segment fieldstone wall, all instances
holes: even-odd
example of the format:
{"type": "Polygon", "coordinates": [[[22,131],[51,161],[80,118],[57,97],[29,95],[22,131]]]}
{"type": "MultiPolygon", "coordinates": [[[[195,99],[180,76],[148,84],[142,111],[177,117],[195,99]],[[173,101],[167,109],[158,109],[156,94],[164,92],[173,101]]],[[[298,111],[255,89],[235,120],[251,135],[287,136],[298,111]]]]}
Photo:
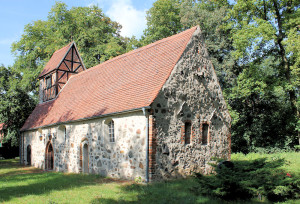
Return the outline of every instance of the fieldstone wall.
{"type": "Polygon", "coordinates": [[[195,172],[209,173],[213,170],[209,164],[212,157],[220,157],[230,159],[230,126],[231,118],[227,109],[218,80],[211,62],[210,61],[202,38],[200,29],[198,28],[180,59],[152,105],[153,113],[153,118],[155,118],[155,144],[154,142],[151,158],[155,158],[154,162],[149,165],[156,167],[150,178],[154,180],[165,179],[189,175],[195,172]],[[184,126],[187,121],[191,123],[191,139],[190,144],[185,144],[184,140],[185,132],[184,126]],[[209,124],[208,143],[202,145],[202,124],[209,124]]]}
{"type": "Polygon", "coordinates": [[[53,146],[54,154],[54,171],[73,172],[77,173],[82,172],[82,166],[80,160],[82,144],[85,143],[88,145],[88,159],[89,163],[87,172],[117,178],[134,179],[139,176],[145,181],[146,169],[146,118],[141,110],[136,112],[119,115],[110,117],[71,123],[63,125],[50,127],[32,131],[23,132],[24,139],[23,154],[24,163],[26,164],[27,153],[26,149],[28,145],[31,145],[31,164],[36,167],[41,168],[45,168],[45,154],[46,146],[50,141],[53,146]],[[112,119],[114,121],[115,141],[110,143],[108,131],[108,124],[112,119]],[[66,127],[66,134],[63,132],[66,127]],[[49,134],[52,138],[49,141],[49,134]],[[42,137],[40,141],[40,134],[42,137]]]}

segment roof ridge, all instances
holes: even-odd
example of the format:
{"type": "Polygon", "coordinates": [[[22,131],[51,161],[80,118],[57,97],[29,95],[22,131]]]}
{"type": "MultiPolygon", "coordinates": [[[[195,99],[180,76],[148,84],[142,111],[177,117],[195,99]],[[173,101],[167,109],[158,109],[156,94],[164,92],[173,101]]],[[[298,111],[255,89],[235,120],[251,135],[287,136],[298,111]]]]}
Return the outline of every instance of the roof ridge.
{"type": "Polygon", "coordinates": [[[162,39],[154,42],[145,46],[141,47],[137,49],[133,50],[130,51],[121,55],[115,57],[102,63],[101,63],[90,68],[89,68],[83,72],[77,74],[72,76],[72,78],[78,77],[84,73],[86,73],[95,69],[99,66],[101,66],[101,67],[107,64],[131,55],[135,53],[143,51],[157,45],[167,41],[171,39],[171,38],[175,38],[179,36],[183,35],[187,33],[193,29],[197,29],[198,26],[195,26],[191,28],[176,34],[162,39]]]}

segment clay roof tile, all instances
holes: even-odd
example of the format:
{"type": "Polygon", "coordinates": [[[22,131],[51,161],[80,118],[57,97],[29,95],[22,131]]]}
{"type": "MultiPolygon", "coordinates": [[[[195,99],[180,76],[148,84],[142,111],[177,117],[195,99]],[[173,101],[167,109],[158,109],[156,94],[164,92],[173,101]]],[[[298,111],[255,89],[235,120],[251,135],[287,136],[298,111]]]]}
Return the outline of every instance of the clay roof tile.
{"type": "MultiPolygon", "coordinates": [[[[59,123],[63,123],[80,119],[96,117],[102,115],[145,107],[151,104],[168,78],[171,72],[181,56],[197,27],[194,27],[190,29],[140,48],[114,58],[71,77],[68,82],[59,94],[55,100],[37,105],[36,107],[25,123],[21,130],[26,130],[59,123]]],[[[61,51],[53,54],[58,56],[61,51]]],[[[61,49],[67,49],[69,45],[61,49]]],[[[53,60],[54,65],[58,62],[53,60]]],[[[48,67],[49,62],[45,68],[48,67]]]]}
{"type": "Polygon", "coordinates": [[[47,63],[43,70],[40,74],[39,77],[41,77],[50,72],[58,68],[58,67],[70,48],[71,46],[74,42],[71,42],[66,46],[54,52],[50,59],[47,63]]]}

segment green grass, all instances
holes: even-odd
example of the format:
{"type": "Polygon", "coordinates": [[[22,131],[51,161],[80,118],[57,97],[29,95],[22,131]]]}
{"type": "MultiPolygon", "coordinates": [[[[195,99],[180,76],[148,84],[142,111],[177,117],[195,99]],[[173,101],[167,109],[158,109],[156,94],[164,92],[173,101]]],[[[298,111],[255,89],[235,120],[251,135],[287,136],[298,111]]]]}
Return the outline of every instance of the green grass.
{"type": "Polygon", "coordinates": [[[35,168],[26,166],[19,166],[17,160],[0,160],[0,203],[198,203],[222,203],[217,200],[195,195],[190,191],[190,187],[196,185],[194,179],[184,179],[147,185],[143,184],[136,184],[132,182],[100,177],[97,175],[71,174],[56,172],[45,172],[35,168]]]}
{"type": "Polygon", "coordinates": [[[269,161],[277,159],[283,159],[284,161],[283,167],[282,165],[281,168],[282,169],[288,173],[295,174],[299,176],[300,174],[300,152],[285,152],[283,153],[264,154],[254,153],[250,153],[246,155],[242,154],[243,153],[232,154],[232,161],[252,161],[256,159],[258,159],[267,158],[269,161]]]}
{"type": "MultiPolygon", "coordinates": [[[[137,184],[133,182],[100,177],[99,175],[89,175],[54,172],[47,172],[31,167],[18,165],[18,160],[0,160],[0,203],[218,203],[228,203],[218,199],[197,195],[191,189],[199,184],[192,178],[161,182],[147,185],[143,184],[137,184]]],[[[232,159],[234,162],[239,161],[244,161],[244,162],[267,157],[270,160],[277,157],[285,159],[288,163],[284,164],[281,168],[293,175],[299,175],[300,171],[300,153],[283,153],[279,154],[266,155],[252,154],[245,155],[239,154],[233,154],[232,159]]],[[[248,203],[259,202],[256,200],[246,202],[233,202],[236,203],[248,203]]],[[[293,201],[291,200],[286,203],[300,203],[300,200],[293,201]]]]}

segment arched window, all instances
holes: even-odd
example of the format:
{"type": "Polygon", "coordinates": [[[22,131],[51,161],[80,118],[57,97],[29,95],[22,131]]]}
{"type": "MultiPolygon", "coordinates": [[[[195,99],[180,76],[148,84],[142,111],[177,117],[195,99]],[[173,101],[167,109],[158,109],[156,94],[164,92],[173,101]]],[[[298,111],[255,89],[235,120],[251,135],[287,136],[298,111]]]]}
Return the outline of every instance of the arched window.
{"type": "Polygon", "coordinates": [[[83,167],[82,169],[83,173],[89,173],[89,159],[88,148],[88,144],[85,143],[83,146],[83,152],[82,150],[83,154],[82,156],[83,158],[83,167]]]}
{"type": "Polygon", "coordinates": [[[109,133],[109,138],[110,142],[115,142],[114,127],[114,121],[112,120],[108,123],[109,133]]]}

